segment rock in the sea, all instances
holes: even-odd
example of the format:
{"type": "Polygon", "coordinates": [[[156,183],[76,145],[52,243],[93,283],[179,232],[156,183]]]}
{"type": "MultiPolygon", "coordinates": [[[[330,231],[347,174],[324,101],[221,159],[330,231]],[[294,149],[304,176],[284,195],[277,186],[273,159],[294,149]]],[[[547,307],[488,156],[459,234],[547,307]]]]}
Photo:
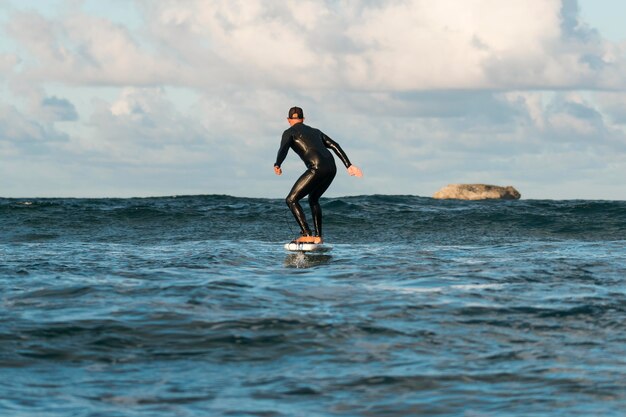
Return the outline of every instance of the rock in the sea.
{"type": "Polygon", "coordinates": [[[480,184],[450,184],[436,192],[433,196],[433,198],[440,199],[453,199],[472,200],[495,199],[518,199],[522,196],[514,187],[510,186],[503,187],[499,186],[480,184]]]}

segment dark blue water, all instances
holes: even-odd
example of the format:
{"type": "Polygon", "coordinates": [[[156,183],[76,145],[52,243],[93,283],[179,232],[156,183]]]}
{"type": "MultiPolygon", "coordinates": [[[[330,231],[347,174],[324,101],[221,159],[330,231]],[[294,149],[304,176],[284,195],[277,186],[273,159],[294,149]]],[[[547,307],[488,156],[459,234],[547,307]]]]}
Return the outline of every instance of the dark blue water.
{"type": "Polygon", "coordinates": [[[285,253],[281,245],[297,232],[283,200],[196,196],[146,199],[0,199],[0,416],[624,416],[626,408],[626,202],[596,201],[444,201],[408,196],[366,196],[323,200],[326,240],[335,246],[330,254],[308,256],[285,253]]]}

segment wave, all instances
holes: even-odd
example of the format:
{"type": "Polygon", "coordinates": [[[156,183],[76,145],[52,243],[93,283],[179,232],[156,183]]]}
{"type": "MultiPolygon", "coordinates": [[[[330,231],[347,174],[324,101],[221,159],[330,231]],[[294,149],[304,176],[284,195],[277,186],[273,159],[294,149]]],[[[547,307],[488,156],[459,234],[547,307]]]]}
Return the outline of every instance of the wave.
{"type": "MultiPolygon", "coordinates": [[[[565,200],[469,201],[443,200],[407,195],[369,195],[321,199],[326,231],[336,240],[347,242],[381,241],[386,242],[415,242],[426,238],[446,242],[466,243],[479,241],[485,236],[503,241],[531,238],[547,239],[622,240],[626,233],[626,201],[565,200]]],[[[115,199],[0,199],[0,216],[5,239],[14,242],[31,242],[68,239],[88,239],[98,241],[173,241],[221,239],[283,240],[298,230],[282,199],[245,198],[222,195],[115,199]]]]}

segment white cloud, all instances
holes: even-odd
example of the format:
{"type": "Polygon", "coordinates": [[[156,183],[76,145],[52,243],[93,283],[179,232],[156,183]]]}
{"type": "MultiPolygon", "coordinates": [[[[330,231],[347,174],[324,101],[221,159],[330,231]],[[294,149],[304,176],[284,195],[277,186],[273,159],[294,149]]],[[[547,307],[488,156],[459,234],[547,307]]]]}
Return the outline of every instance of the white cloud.
{"type": "Polygon", "coordinates": [[[48,190],[56,190],[70,180],[69,190],[86,196],[118,190],[120,195],[175,194],[186,192],[207,192],[274,197],[284,195],[303,168],[294,153],[286,161],[285,177],[274,177],[271,168],[289,106],[304,106],[307,121],[336,139],[367,175],[362,182],[339,174],[328,195],[387,193],[430,195],[447,182],[478,181],[524,185],[524,197],[551,196],[547,183],[568,184],[559,196],[577,196],[569,177],[593,177],[605,189],[626,170],[621,154],[626,146],[624,46],[608,42],[580,19],[575,1],[547,0],[504,2],[497,0],[386,1],[374,2],[223,0],[206,1],[142,0],[137,2],[143,21],[132,27],[84,11],[78,1],[56,14],[9,10],[3,32],[17,48],[0,52],[0,91],[5,93],[0,102],[0,152],[16,161],[28,161],[30,169],[19,172],[47,181],[41,167],[55,174],[48,190]]]}
{"type": "Polygon", "coordinates": [[[318,3],[310,8],[310,3],[288,2],[281,4],[249,0],[244,3],[229,1],[212,2],[210,6],[200,1],[187,2],[183,11],[178,2],[162,2],[152,15],[153,33],[166,33],[177,38],[169,44],[196,44],[195,54],[209,53],[216,57],[215,64],[227,66],[247,80],[308,89],[331,88],[362,90],[428,90],[442,88],[506,88],[582,86],[597,87],[624,86],[623,65],[623,50],[604,42],[597,36],[582,36],[591,33],[577,20],[577,15],[557,0],[542,0],[508,3],[492,0],[453,1],[394,1],[340,7],[331,2],[318,3]]]}
{"type": "Polygon", "coordinates": [[[130,87],[122,90],[118,99],[114,103],[99,102],[90,120],[90,124],[101,148],[111,153],[115,160],[135,164],[186,164],[204,160],[208,156],[197,150],[204,150],[210,139],[208,133],[199,122],[180,113],[169,99],[161,88],[140,88],[130,87]]]}
{"type": "Polygon", "coordinates": [[[11,21],[7,26],[6,31],[24,50],[19,54],[23,61],[21,75],[29,80],[40,81],[57,81],[69,84],[89,84],[102,85],[137,84],[142,85],[165,82],[173,75],[171,66],[167,61],[163,61],[143,50],[126,28],[116,25],[105,19],[86,15],[71,14],[59,20],[48,19],[34,12],[16,12],[11,21]]]}
{"type": "Polygon", "coordinates": [[[25,64],[21,75],[40,80],[54,80],[70,83],[119,85],[184,85],[210,89],[227,84],[274,88],[378,90],[505,89],[565,87],[588,88],[624,88],[624,49],[603,40],[579,21],[575,10],[558,0],[533,0],[504,3],[498,0],[391,1],[383,3],[358,3],[339,5],[333,2],[291,1],[284,2],[215,0],[210,2],[192,0],[186,1],[140,1],[148,30],[133,32],[108,20],[74,11],[55,20],[33,13],[15,13],[6,31],[29,52],[20,54],[25,64]]]}
{"type": "Polygon", "coordinates": [[[42,147],[54,142],[65,141],[68,139],[66,135],[56,130],[51,124],[42,122],[31,118],[19,111],[16,107],[0,103],[0,141],[6,144],[10,144],[12,148],[20,149],[25,153],[39,153],[43,152],[42,147]]]}
{"type": "Polygon", "coordinates": [[[17,55],[12,53],[0,53],[0,79],[5,78],[11,73],[14,67],[18,64],[19,60],[17,55]]]}
{"type": "Polygon", "coordinates": [[[78,115],[74,106],[69,100],[53,96],[43,98],[40,104],[40,107],[42,111],[42,118],[53,121],[74,121],[78,119],[78,115]]]}
{"type": "Polygon", "coordinates": [[[598,92],[596,96],[603,111],[611,118],[612,122],[623,126],[626,125],[626,92],[598,92]]]}

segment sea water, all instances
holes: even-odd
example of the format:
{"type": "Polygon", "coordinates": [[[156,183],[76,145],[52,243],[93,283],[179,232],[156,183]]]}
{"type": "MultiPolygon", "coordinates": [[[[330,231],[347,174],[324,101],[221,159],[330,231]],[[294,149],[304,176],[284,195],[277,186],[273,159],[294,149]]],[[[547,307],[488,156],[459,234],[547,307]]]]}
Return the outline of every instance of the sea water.
{"type": "Polygon", "coordinates": [[[323,199],[325,239],[334,247],[330,253],[311,255],[284,252],[283,244],[298,233],[283,200],[206,196],[137,199],[0,199],[0,416],[546,416],[626,416],[626,201],[443,201],[411,196],[365,196],[323,199]]]}

